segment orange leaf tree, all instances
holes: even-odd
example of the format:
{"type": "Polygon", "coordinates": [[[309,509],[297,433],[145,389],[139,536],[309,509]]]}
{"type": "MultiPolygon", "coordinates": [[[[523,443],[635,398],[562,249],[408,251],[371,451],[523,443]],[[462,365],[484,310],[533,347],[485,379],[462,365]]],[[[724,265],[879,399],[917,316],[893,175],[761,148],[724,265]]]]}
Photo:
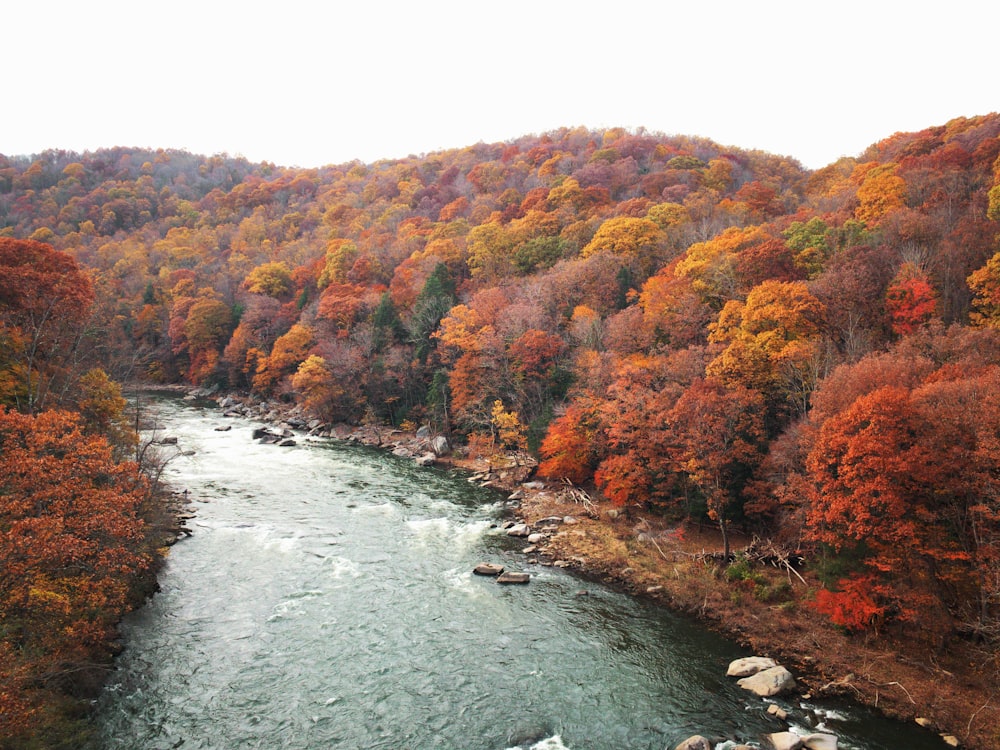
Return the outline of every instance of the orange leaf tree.
{"type": "Polygon", "coordinates": [[[886,306],[890,316],[893,332],[900,336],[911,334],[929,322],[935,314],[937,306],[937,296],[926,273],[913,263],[904,263],[886,291],[886,306]]]}
{"type": "Polygon", "coordinates": [[[146,483],[133,463],[115,463],[107,441],[96,435],[85,435],[80,417],[68,412],[48,411],[34,417],[0,409],[0,561],[0,735],[7,736],[27,727],[46,687],[65,685],[70,676],[109,656],[114,626],[127,608],[132,577],[151,563],[148,555],[138,550],[145,528],[138,511],[146,495],[146,483]]]}
{"type": "Polygon", "coordinates": [[[70,256],[41,242],[0,237],[0,405],[7,404],[29,412],[44,408],[49,397],[62,391],[65,384],[74,378],[73,367],[79,348],[81,331],[94,299],[93,287],[89,279],[70,256]]]}
{"type": "Polygon", "coordinates": [[[763,456],[764,436],[764,400],[759,393],[739,385],[727,390],[720,381],[698,379],[693,382],[678,399],[668,418],[668,423],[677,441],[673,451],[679,469],[704,497],[709,517],[718,524],[723,540],[725,558],[729,557],[728,523],[733,516],[741,514],[740,504],[744,486],[763,456]]]}

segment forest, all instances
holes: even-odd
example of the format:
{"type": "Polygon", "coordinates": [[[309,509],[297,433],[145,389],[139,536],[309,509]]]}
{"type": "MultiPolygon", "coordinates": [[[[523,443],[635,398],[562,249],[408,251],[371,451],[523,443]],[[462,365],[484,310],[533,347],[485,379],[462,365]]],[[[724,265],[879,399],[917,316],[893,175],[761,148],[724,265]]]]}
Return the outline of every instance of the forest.
{"type": "Polygon", "coordinates": [[[479,455],[513,451],[537,459],[540,477],[580,486],[618,507],[651,510],[676,523],[711,523],[729,554],[734,529],[804,555],[821,583],[808,605],[857,638],[901,638],[938,651],[957,641],[976,644],[984,674],[1000,670],[1000,117],[990,113],[892,136],[814,172],[790,158],[641,130],[572,128],[394,160],[291,169],[228,156],[127,148],[0,157],[0,706],[0,734],[38,718],[34,696],[95,655],[67,653],[102,643],[128,600],[128,573],[151,564],[143,539],[143,505],[149,499],[119,382],[189,383],[297,405],[327,423],[430,426],[479,455]]]}

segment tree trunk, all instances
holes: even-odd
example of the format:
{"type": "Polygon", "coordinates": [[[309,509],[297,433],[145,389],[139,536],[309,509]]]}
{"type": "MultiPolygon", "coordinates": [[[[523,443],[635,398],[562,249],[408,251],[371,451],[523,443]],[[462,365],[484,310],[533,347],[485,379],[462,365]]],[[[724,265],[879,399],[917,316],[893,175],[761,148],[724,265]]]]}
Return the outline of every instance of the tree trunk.
{"type": "Polygon", "coordinates": [[[725,518],[720,513],[719,520],[719,524],[724,546],[724,560],[728,563],[730,559],[730,546],[728,536],[728,531],[725,518]]]}

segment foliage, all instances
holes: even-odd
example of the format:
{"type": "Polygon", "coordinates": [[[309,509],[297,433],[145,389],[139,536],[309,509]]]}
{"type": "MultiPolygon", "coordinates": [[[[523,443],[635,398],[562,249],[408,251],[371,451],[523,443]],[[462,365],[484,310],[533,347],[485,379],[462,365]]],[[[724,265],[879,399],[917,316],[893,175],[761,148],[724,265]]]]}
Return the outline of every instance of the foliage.
{"type": "Polygon", "coordinates": [[[125,455],[128,439],[112,380],[138,373],[166,380],[218,382],[296,401],[326,419],[430,422],[486,448],[497,436],[511,448],[539,445],[542,476],[584,484],[614,504],[649,506],[677,518],[714,519],[723,535],[738,524],[806,548],[832,576],[818,606],[850,628],[902,619],[930,637],[957,628],[998,634],[998,553],[994,381],[1000,357],[994,331],[1000,318],[1000,263],[996,255],[1000,115],[986,115],[891,137],[812,173],[788,158],[720,146],[706,139],[633,131],[572,128],[401,159],[291,170],[229,157],[127,149],[0,158],[0,403],[33,413],[58,404],[77,406],[94,430],[120,431],[115,448],[125,455]],[[858,580],[869,581],[871,602],[855,613],[835,608],[858,580]]]}
{"type": "Polygon", "coordinates": [[[4,410],[0,411],[0,569],[0,622],[4,623],[0,643],[0,735],[11,737],[29,729],[48,693],[73,684],[73,675],[107,659],[116,621],[129,605],[131,575],[151,564],[149,558],[137,551],[144,529],[138,513],[146,493],[145,483],[134,464],[114,463],[111,446],[101,436],[85,434],[82,420],[68,411],[46,411],[34,417],[4,410]]]}
{"type": "Polygon", "coordinates": [[[90,280],[70,256],[40,242],[0,237],[0,375],[0,405],[9,405],[30,412],[44,408],[50,402],[58,403],[64,390],[74,378],[81,341],[80,332],[95,296],[90,280]]]}
{"type": "Polygon", "coordinates": [[[815,609],[830,618],[831,622],[849,631],[855,632],[864,631],[876,625],[885,614],[886,608],[877,604],[871,594],[875,583],[871,576],[855,576],[850,578],[840,580],[835,591],[824,588],[817,591],[814,603],[815,609]]]}
{"type": "Polygon", "coordinates": [[[893,332],[899,335],[908,335],[930,322],[937,309],[937,296],[926,273],[912,263],[904,263],[886,291],[887,308],[891,320],[893,332]]]}

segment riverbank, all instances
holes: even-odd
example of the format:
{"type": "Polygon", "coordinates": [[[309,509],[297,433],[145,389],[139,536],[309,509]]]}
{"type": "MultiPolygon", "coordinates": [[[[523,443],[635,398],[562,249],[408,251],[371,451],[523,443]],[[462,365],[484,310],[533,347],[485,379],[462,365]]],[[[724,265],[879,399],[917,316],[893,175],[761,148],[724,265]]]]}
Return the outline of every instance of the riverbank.
{"type": "MultiPolygon", "coordinates": [[[[491,469],[489,461],[468,459],[459,453],[439,459],[438,463],[469,472],[494,487],[508,490],[517,501],[517,520],[542,533],[543,539],[526,546],[526,558],[571,569],[579,574],[694,617],[757,654],[770,656],[792,669],[803,695],[816,699],[842,699],[872,707],[894,719],[917,722],[946,739],[948,744],[985,750],[1000,748],[997,706],[993,702],[996,687],[981,654],[962,641],[935,655],[907,640],[906,631],[884,634],[882,638],[853,636],[839,630],[809,605],[820,582],[807,568],[785,567],[780,562],[722,564],[722,539],[715,527],[674,527],[655,514],[630,509],[627,513],[596,497],[556,485],[527,481],[524,473],[491,469]],[[572,524],[552,524],[548,519],[572,517],[572,524]]],[[[738,553],[752,541],[734,534],[733,547],[738,553]]]]}
{"type": "MultiPolygon", "coordinates": [[[[381,428],[320,425],[277,403],[255,404],[228,396],[218,399],[223,409],[319,437],[349,440],[465,472],[481,483],[508,491],[517,504],[511,511],[540,534],[526,546],[526,557],[543,565],[558,565],[696,618],[758,654],[771,656],[792,669],[803,692],[815,698],[840,698],[873,707],[901,721],[918,721],[930,731],[955,738],[965,748],[1000,749],[995,666],[970,643],[955,640],[939,653],[930,653],[900,630],[884,633],[878,638],[846,635],[809,606],[819,581],[804,568],[741,561],[725,566],[721,559],[722,542],[714,528],[672,527],[662,517],[633,508],[625,512],[604,501],[558,486],[529,481],[533,465],[513,460],[493,462],[458,451],[434,452],[430,436],[381,428]],[[569,516],[575,522],[554,524],[545,520],[569,516]]],[[[734,535],[733,547],[738,553],[751,541],[734,535]]]]}

